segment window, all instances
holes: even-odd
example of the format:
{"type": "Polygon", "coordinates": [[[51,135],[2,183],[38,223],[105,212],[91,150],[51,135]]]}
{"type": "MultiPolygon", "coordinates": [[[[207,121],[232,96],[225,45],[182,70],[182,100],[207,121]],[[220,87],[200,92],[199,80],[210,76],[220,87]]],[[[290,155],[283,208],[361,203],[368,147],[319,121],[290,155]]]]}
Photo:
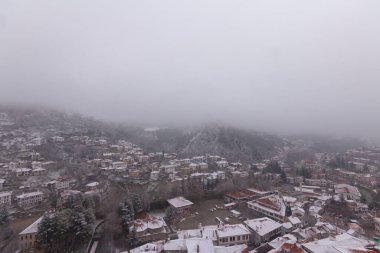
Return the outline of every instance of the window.
{"type": "Polygon", "coordinates": [[[23,240],[23,236],[22,237],[21,235],[20,240],[23,240]]]}

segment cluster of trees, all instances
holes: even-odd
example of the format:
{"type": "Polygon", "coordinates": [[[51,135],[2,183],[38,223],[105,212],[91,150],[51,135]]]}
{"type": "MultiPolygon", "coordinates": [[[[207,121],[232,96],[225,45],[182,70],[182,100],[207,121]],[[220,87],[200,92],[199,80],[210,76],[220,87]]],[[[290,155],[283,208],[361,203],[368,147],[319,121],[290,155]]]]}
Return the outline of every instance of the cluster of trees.
{"type": "Polygon", "coordinates": [[[310,169],[306,169],[305,167],[301,167],[301,169],[297,168],[296,171],[296,175],[301,176],[305,178],[310,178],[312,177],[312,173],[311,173],[310,169]]]}
{"type": "Polygon", "coordinates": [[[2,226],[6,224],[7,223],[9,218],[9,214],[6,208],[4,206],[1,210],[0,208],[0,226],[2,226]]]}
{"type": "Polygon", "coordinates": [[[311,152],[306,150],[302,150],[300,151],[292,151],[288,152],[286,156],[285,161],[290,167],[294,167],[296,164],[297,163],[303,160],[310,160],[314,158],[314,154],[311,152]]]}
{"type": "Polygon", "coordinates": [[[132,194],[130,198],[119,204],[118,213],[121,219],[122,232],[127,235],[128,235],[128,240],[130,247],[134,247],[138,245],[139,241],[136,235],[136,233],[135,229],[130,230],[132,222],[136,219],[137,214],[149,211],[149,205],[144,204],[139,195],[135,194],[132,194]]]}
{"type": "Polygon", "coordinates": [[[343,156],[339,155],[337,156],[329,162],[329,166],[333,167],[334,168],[342,168],[351,169],[355,169],[355,165],[351,162],[347,162],[344,158],[343,156]]]}
{"type": "Polygon", "coordinates": [[[170,206],[166,208],[165,213],[167,220],[171,223],[173,223],[175,219],[176,213],[176,209],[175,211],[174,207],[170,206]]]}
{"type": "Polygon", "coordinates": [[[126,201],[122,203],[121,202],[119,206],[118,213],[121,219],[122,232],[128,235],[130,231],[130,226],[131,222],[135,219],[135,214],[134,209],[130,201],[126,200],[126,201]]]}
{"type": "Polygon", "coordinates": [[[368,208],[371,210],[379,210],[380,208],[380,193],[377,193],[373,195],[373,197],[372,201],[368,204],[368,208]]]}
{"type": "Polygon", "coordinates": [[[118,213],[121,219],[122,229],[124,233],[128,235],[130,231],[130,223],[134,220],[136,219],[136,215],[143,212],[149,212],[150,210],[150,205],[142,200],[139,195],[135,194],[132,194],[130,198],[119,204],[118,213]]]}
{"type": "Polygon", "coordinates": [[[65,205],[66,208],[61,211],[47,215],[46,214],[39,226],[37,236],[37,241],[40,246],[46,248],[47,252],[55,253],[56,252],[70,252],[82,245],[85,240],[90,236],[93,224],[95,220],[95,202],[93,198],[89,196],[77,195],[69,197],[65,205]]]}
{"type": "Polygon", "coordinates": [[[263,172],[266,173],[273,173],[280,174],[282,171],[281,167],[277,161],[272,161],[264,168],[263,172]]]}
{"type": "Polygon", "coordinates": [[[286,174],[285,173],[282,169],[278,162],[276,161],[272,161],[264,168],[263,172],[266,173],[270,173],[281,174],[281,179],[284,184],[287,180],[286,174]]]}
{"type": "Polygon", "coordinates": [[[9,215],[8,210],[4,207],[2,208],[0,208],[0,241],[8,239],[12,234],[13,232],[10,226],[9,219],[9,215]]]}

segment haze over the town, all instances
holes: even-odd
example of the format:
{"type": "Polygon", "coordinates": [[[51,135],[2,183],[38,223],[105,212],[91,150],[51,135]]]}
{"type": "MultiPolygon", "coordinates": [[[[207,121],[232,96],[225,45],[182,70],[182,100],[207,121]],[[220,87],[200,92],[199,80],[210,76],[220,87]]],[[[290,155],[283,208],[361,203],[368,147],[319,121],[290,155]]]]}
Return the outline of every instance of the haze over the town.
{"type": "Polygon", "coordinates": [[[66,109],[113,121],[138,122],[150,125],[189,125],[218,122],[230,125],[287,133],[312,132],[327,134],[353,135],[359,137],[380,138],[380,61],[380,2],[376,0],[360,1],[344,0],[292,1],[111,1],[28,1],[1,0],[0,5],[0,103],[39,104],[66,109]]]}

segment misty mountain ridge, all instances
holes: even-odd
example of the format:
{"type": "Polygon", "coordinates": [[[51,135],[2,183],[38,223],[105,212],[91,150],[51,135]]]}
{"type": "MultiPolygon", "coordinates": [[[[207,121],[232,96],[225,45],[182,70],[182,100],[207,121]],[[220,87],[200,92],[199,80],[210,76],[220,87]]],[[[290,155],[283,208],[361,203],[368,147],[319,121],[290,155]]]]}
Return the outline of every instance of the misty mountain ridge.
{"type": "Polygon", "coordinates": [[[148,152],[156,152],[177,153],[181,157],[186,157],[202,155],[219,155],[233,161],[256,161],[270,157],[275,154],[286,146],[302,143],[306,147],[315,151],[322,152],[342,152],[348,149],[357,147],[364,146],[364,142],[352,139],[331,139],[326,137],[308,136],[301,136],[289,138],[284,138],[280,136],[251,130],[239,129],[239,128],[215,124],[210,124],[199,127],[185,128],[175,128],[171,127],[159,128],[148,128],[140,126],[133,126],[126,124],[120,124],[105,122],[78,114],[65,112],[48,108],[29,108],[4,106],[0,108],[0,112],[5,112],[14,123],[16,127],[24,128],[28,131],[42,132],[52,130],[62,134],[83,135],[87,135],[91,137],[108,138],[114,141],[121,139],[129,141],[139,146],[148,152]]]}
{"type": "Polygon", "coordinates": [[[205,126],[186,130],[182,129],[170,128],[158,129],[154,131],[147,131],[143,130],[137,131],[133,135],[133,142],[139,145],[145,149],[152,152],[177,152],[181,157],[185,157],[201,155],[219,155],[232,160],[256,161],[262,159],[271,155],[283,147],[283,142],[281,138],[277,136],[225,126],[215,125],[209,125],[205,126]]]}
{"type": "Polygon", "coordinates": [[[0,111],[7,113],[9,117],[15,124],[14,126],[31,131],[40,132],[52,130],[61,134],[88,135],[92,137],[105,137],[113,140],[124,139],[133,143],[141,147],[148,152],[157,152],[178,153],[180,157],[185,157],[210,154],[211,155],[219,155],[235,161],[239,160],[246,161],[256,161],[270,156],[283,147],[283,142],[280,137],[272,135],[230,127],[210,124],[205,126],[186,129],[184,128],[148,128],[103,122],[82,115],[44,108],[2,107],[0,111]]]}

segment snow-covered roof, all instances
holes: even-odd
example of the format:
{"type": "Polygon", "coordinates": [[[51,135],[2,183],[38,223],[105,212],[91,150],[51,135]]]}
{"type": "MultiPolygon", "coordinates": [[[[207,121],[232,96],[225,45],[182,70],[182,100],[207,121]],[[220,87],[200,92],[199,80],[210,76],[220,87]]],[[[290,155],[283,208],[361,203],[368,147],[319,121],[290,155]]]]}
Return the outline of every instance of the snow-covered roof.
{"type": "Polygon", "coordinates": [[[215,240],[217,240],[217,236],[216,231],[218,228],[218,226],[214,225],[210,225],[212,226],[205,226],[197,229],[185,230],[177,231],[178,238],[180,239],[199,238],[215,240]]]}
{"type": "Polygon", "coordinates": [[[306,251],[298,244],[294,242],[284,242],[278,247],[269,251],[268,253],[281,253],[285,252],[298,253],[305,253],[306,251]]]}
{"type": "Polygon", "coordinates": [[[360,196],[361,195],[357,187],[351,185],[345,184],[338,184],[334,186],[335,190],[335,193],[338,194],[347,193],[356,195],[360,196]]]}
{"type": "Polygon", "coordinates": [[[217,231],[218,237],[226,237],[233,236],[246,235],[251,233],[249,231],[244,225],[240,224],[236,224],[234,225],[225,225],[219,228],[218,229],[217,231]]]}
{"type": "Polygon", "coordinates": [[[313,212],[317,214],[324,208],[317,206],[310,206],[309,211],[309,212],[313,212]]]}
{"type": "Polygon", "coordinates": [[[293,226],[291,222],[286,222],[282,224],[283,227],[288,230],[293,228],[293,226]]]}
{"type": "Polygon", "coordinates": [[[99,185],[99,183],[97,182],[92,182],[85,185],[88,187],[95,187],[99,185]]]}
{"type": "Polygon", "coordinates": [[[288,217],[288,219],[293,225],[297,224],[301,224],[301,220],[297,217],[293,216],[289,216],[291,217],[288,217]]]}
{"type": "Polygon", "coordinates": [[[169,204],[176,208],[184,207],[193,205],[193,202],[190,201],[183,197],[178,197],[174,198],[167,200],[169,204]]]}
{"type": "Polygon", "coordinates": [[[285,242],[290,242],[294,243],[297,242],[297,238],[293,235],[291,234],[287,234],[280,237],[278,237],[268,243],[271,247],[276,248],[277,248],[283,244],[285,242]]]}
{"type": "Polygon", "coordinates": [[[214,252],[217,253],[237,253],[246,252],[243,250],[245,250],[249,247],[245,244],[238,244],[240,245],[226,246],[215,246],[214,248],[214,252]]]}
{"type": "Polygon", "coordinates": [[[35,191],[37,192],[33,192],[22,194],[15,197],[19,199],[30,197],[41,195],[43,195],[43,193],[39,191],[35,191]]]}
{"type": "Polygon", "coordinates": [[[283,200],[286,202],[290,203],[294,203],[298,200],[294,197],[286,196],[283,196],[283,200]]]}
{"type": "Polygon", "coordinates": [[[40,218],[35,221],[25,229],[21,232],[18,234],[21,235],[35,233],[37,233],[38,229],[38,227],[43,218],[43,216],[40,217],[40,218]]]}
{"type": "Polygon", "coordinates": [[[132,249],[128,252],[126,251],[121,253],[157,253],[158,253],[163,251],[164,247],[164,241],[155,241],[157,242],[148,243],[136,248],[132,249]]]}
{"type": "Polygon", "coordinates": [[[309,252],[318,253],[323,253],[328,252],[335,253],[352,252],[353,249],[362,248],[367,245],[372,243],[371,242],[360,238],[354,237],[346,233],[335,236],[337,237],[332,237],[316,241],[303,244],[303,245],[309,252]]]}
{"type": "Polygon", "coordinates": [[[166,224],[163,218],[162,217],[154,216],[148,216],[147,218],[143,219],[134,220],[133,225],[130,229],[131,231],[136,228],[136,232],[141,232],[146,230],[147,229],[157,229],[162,228],[166,226],[166,224]]]}
{"type": "Polygon", "coordinates": [[[0,192],[0,197],[10,196],[13,194],[10,192],[0,192]]]}
{"type": "Polygon", "coordinates": [[[249,188],[246,190],[248,190],[255,193],[259,195],[263,195],[271,193],[267,191],[263,191],[253,188],[249,188]]]}
{"type": "Polygon", "coordinates": [[[204,239],[187,239],[186,242],[187,253],[213,253],[214,251],[214,246],[212,240],[204,239]]]}
{"type": "Polygon", "coordinates": [[[19,172],[26,172],[33,171],[31,169],[27,168],[19,168],[14,171],[19,172]]]}
{"type": "Polygon", "coordinates": [[[260,198],[259,199],[248,202],[248,204],[271,213],[274,213],[280,216],[285,216],[286,205],[285,204],[282,198],[281,198],[277,195],[274,194],[269,196],[260,198]]]}
{"type": "Polygon", "coordinates": [[[265,218],[261,218],[244,221],[244,222],[250,229],[254,231],[261,236],[263,236],[273,231],[282,227],[282,224],[279,223],[267,217],[263,217],[265,218]]]}
{"type": "Polygon", "coordinates": [[[193,239],[182,239],[170,240],[165,243],[164,247],[164,251],[184,251],[188,253],[215,253],[214,248],[214,246],[212,240],[196,238],[191,238],[193,239]]]}
{"type": "Polygon", "coordinates": [[[186,240],[184,239],[177,239],[175,240],[170,240],[165,243],[164,248],[165,251],[182,251],[186,250],[186,240]]]}
{"type": "Polygon", "coordinates": [[[46,169],[40,167],[40,168],[33,169],[32,171],[35,172],[46,171],[46,169]]]}
{"type": "Polygon", "coordinates": [[[236,205],[236,203],[235,202],[231,202],[231,203],[224,204],[224,207],[231,207],[236,205]]]}

